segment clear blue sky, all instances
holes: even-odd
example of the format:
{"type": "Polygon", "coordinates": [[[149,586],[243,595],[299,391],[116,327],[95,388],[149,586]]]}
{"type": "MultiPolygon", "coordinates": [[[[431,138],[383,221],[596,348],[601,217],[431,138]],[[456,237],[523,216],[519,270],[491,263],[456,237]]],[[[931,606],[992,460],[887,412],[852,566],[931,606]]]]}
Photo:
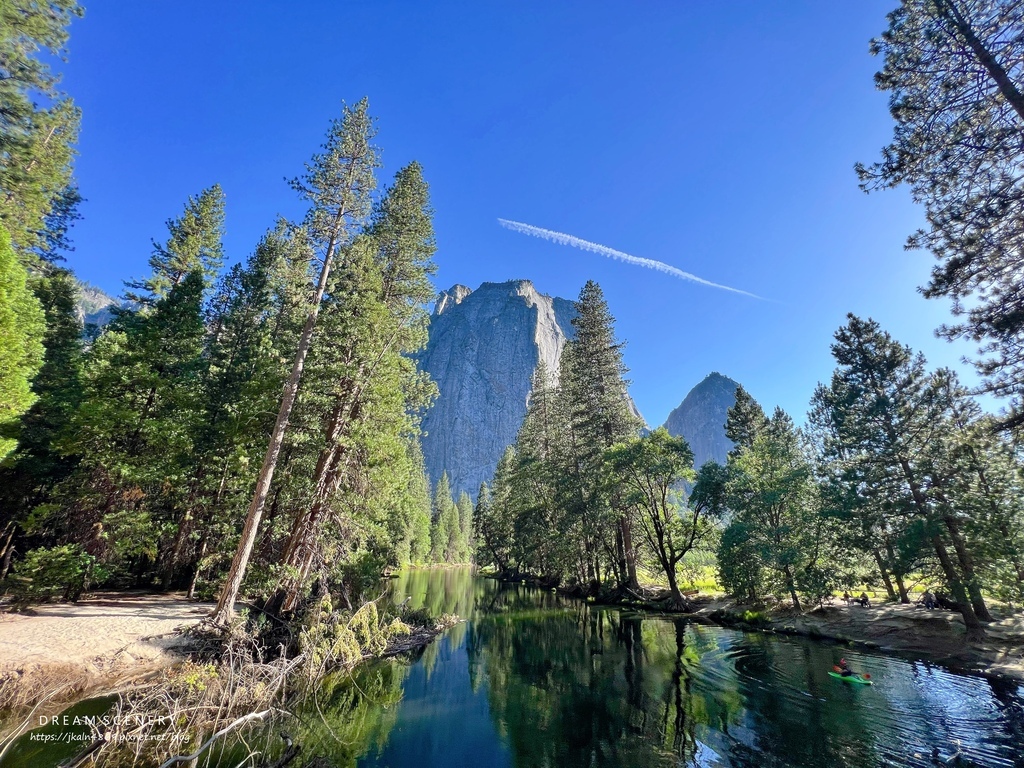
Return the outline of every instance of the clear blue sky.
{"type": "Polygon", "coordinates": [[[905,237],[924,221],[904,190],[866,195],[858,190],[853,163],[874,160],[892,132],[884,94],[874,91],[868,40],[882,31],[894,0],[679,2],[409,3],[387,2],[230,2],[86,0],[86,17],[73,25],[64,85],[84,111],[77,176],[86,199],[69,263],[82,278],[118,294],[124,279],[145,276],[152,238],[163,239],[165,220],[178,215],[187,196],[219,181],[227,195],[227,250],[231,261],[243,259],[279,214],[298,216],[302,211],[285,183],[315,151],[341,103],[368,95],[386,165],[382,179],[415,158],[423,164],[436,211],[438,288],[527,277],[543,292],[573,299],[589,277],[602,284],[626,347],[634,399],[650,423],[659,425],[693,385],[713,369],[739,380],[767,409],[780,404],[801,423],[814,387],[833,370],[828,343],[848,311],[876,318],[901,341],[925,352],[933,365],[952,365],[974,380],[959,358],[971,348],[935,340],[932,330],[949,319],[948,305],[916,294],[932,266],[929,254],[904,252],[905,237]],[[501,229],[498,216],[558,230],[773,299],[757,301],[501,229]]]}

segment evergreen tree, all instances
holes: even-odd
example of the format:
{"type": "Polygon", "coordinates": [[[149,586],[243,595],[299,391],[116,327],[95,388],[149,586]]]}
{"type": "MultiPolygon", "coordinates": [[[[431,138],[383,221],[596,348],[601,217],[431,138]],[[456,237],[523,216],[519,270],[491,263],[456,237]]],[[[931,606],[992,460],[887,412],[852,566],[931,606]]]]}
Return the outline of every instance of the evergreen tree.
{"type": "Polygon", "coordinates": [[[1024,179],[1014,171],[1024,157],[1019,137],[1024,127],[1024,95],[1019,88],[1021,55],[1024,51],[1024,6],[1011,0],[904,0],[888,17],[889,27],[872,45],[872,52],[885,58],[875,83],[890,94],[890,110],[895,121],[894,136],[878,164],[857,167],[865,190],[908,184],[915,200],[924,204],[929,226],[910,237],[909,246],[930,249],[939,261],[924,292],[927,297],[949,296],[961,322],[940,330],[948,338],[968,337],[982,343],[978,365],[991,392],[1013,398],[1013,411],[1006,422],[1014,427],[1023,423],[1024,367],[1021,340],[1024,329],[1024,294],[1020,290],[1022,235],[1019,223],[1024,214],[1024,179]]]}
{"type": "Polygon", "coordinates": [[[74,217],[73,209],[78,197],[71,183],[72,165],[80,120],[79,110],[58,88],[59,78],[48,65],[51,56],[63,57],[71,20],[82,15],[82,6],[70,0],[8,0],[0,5],[0,224],[7,229],[16,249],[24,256],[33,253],[51,254],[53,239],[48,235],[54,223],[51,214],[57,213],[57,231],[74,217]]]}
{"type": "Polygon", "coordinates": [[[515,466],[516,456],[514,446],[508,446],[497,465],[491,489],[484,501],[479,497],[475,524],[477,547],[477,560],[481,565],[494,565],[502,575],[512,575],[514,568],[513,551],[515,523],[511,506],[512,500],[511,481],[515,466]]]}
{"type": "Polygon", "coordinates": [[[567,447],[560,473],[563,483],[562,506],[571,519],[563,530],[578,530],[582,571],[589,582],[600,583],[601,557],[611,553],[607,561],[620,587],[636,587],[635,551],[628,515],[615,495],[610,499],[605,495],[604,452],[613,445],[636,435],[641,425],[639,418],[631,411],[625,376],[627,370],[622,361],[622,344],[615,339],[613,319],[600,288],[594,281],[587,281],[576,303],[577,316],[572,320],[576,336],[566,343],[561,359],[559,400],[567,419],[567,447]]]}
{"type": "Polygon", "coordinates": [[[314,157],[303,177],[293,182],[293,188],[311,204],[304,224],[322,266],[294,357],[291,372],[283,388],[277,417],[246,517],[241,539],[213,616],[215,623],[227,624],[233,615],[234,606],[253,548],[273,480],[288,423],[296,398],[320,309],[338,252],[351,242],[370,207],[370,194],[375,185],[374,168],[378,165],[376,148],[371,144],[375,132],[367,110],[369,103],[364,99],[351,109],[344,108],[342,118],[331,125],[322,152],[314,157]]]}
{"type": "Polygon", "coordinates": [[[736,389],[734,405],[728,410],[725,432],[727,438],[734,443],[734,447],[730,453],[735,456],[744,448],[748,448],[752,445],[755,438],[765,427],[767,423],[767,419],[761,407],[740,384],[736,389]]]}
{"type": "Polygon", "coordinates": [[[62,455],[58,448],[60,435],[82,400],[82,327],[77,314],[77,285],[73,276],[65,270],[54,269],[35,280],[35,293],[45,312],[45,327],[43,364],[31,385],[36,400],[22,419],[17,450],[0,468],[0,514],[4,532],[3,549],[0,555],[0,578],[6,575],[17,524],[35,507],[48,501],[52,489],[74,469],[77,459],[62,455]]]}
{"type": "Polygon", "coordinates": [[[813,413],[826,414],[834,436],[825,449],[834,459],[845,458],[861,493],[882,505],[890,515],[906,519],[922,544],[927,541],[937,557],[944,579],[958,604],[968,629],[977,633],[988,613],[977,582],[971,578],[971,558],[960,523],[941,491],[949,476],[942,466],[948,465],[950,416],[954,404],[942,379],[927,375],[924,358],[896,342],[874,322],[850,315],[848,324],[836,332],[832,351],[838,365],[830,388],[819,388],[813,413]]]}
{"type": "Polygon", "coordinates": [[[428,562],[431,554],[431,501],[429,481],[426,476],[421,446],[418,440],[411,440],[410,450],[412,470],[410,476],[408,495],[411,507],[410,532],[410,552],[409,561],[414,564],[422,564],[428,562]]]}
{"type": "Polygon", "coordinates": [[[32,389],[32,381],[43,362],[44,347],[45,319],[42,307],[28,286],[28,276],[13,249],[7,231],[0,226],[0,459],[7,457],[16,446],[21,416],[35,402],[36,396],[32,389]]]}
{"type": "Polygon", "coordinates": [[[457,543],[458,552],[456,562],[465,563],[470,563],[472,559],[473,543],[472,544],[474,506],[471,498],[467,492],[463,491],[460,495],[457,502],[457,508],[459,521],[457,543]]]}
{"type": "Polygon", "coordinates": [[[201,274],[207,287],[212,284],[223,265],[224,193],[218,184],[204,190],[196,197],[190,197],[180,218],[167,221],[169,236],[165,244],[155,244],[154,252],[149,261],[151,276],[145,280],[130,282],[127,287],[144,293],[128,292],[127,299],[147,306],[165,296],[188,275],[194,272],[201,274]]]}
{"type": "MultiPolygon", "coordinates": [[[[428,192],[420,167],[415,163],[401,170],[374,210],[368,230],[344,254],[334,274],[322,314],[320,332],[313,347],[296,421],[320,433],[319,450],[313,470],[311,500],[298,509],[285,550],[284,565],[298,574],[285,580],[283,610],[293,609],[319,555],[321,524],[338,495],[357,490],[355,481],[366,464],[381,467],[383,455],[404,456],[406,436],[415,433],[419,425],[414,415],[432,398],[434,387],[416,367],[412,357],[426,342],[426,301],[434,295],[427,276],[434,270],[431,258],[435,249],[428,192]],[[373,440],[379,454],[370,453],[367,440],[373,440]]],[[[400,492],[395,488],[392,502],[399,503],[400,492]]],[[[388,503],[389,515],[402,515],[388,503]]],[[[355,545],[358,537],[349,537],[349,543],[355,545]]]]}
{"type": "Polygon", "coordinates": [[[457,519],[457,513],[451,513],[454,507],[447,472],[443,472],[434,491],[432,510],[431,548],[431,561],[435,563],[447,562],[447,554],[449,543],[453,534],[452,527],[453,519],[457,519]]]}

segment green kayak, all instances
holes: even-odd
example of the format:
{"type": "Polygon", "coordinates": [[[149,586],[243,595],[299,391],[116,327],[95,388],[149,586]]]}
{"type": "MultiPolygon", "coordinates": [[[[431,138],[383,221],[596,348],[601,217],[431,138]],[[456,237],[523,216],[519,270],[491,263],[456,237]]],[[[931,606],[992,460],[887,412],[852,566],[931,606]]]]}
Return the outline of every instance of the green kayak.
{"type": "Polygon", "coordinates": [[[843,676],[842,674],[835,672],[828,672],[829,675],[845,682],[864,685],[873,685],[873,681],[866,679],[857,675],[843,676]]]}

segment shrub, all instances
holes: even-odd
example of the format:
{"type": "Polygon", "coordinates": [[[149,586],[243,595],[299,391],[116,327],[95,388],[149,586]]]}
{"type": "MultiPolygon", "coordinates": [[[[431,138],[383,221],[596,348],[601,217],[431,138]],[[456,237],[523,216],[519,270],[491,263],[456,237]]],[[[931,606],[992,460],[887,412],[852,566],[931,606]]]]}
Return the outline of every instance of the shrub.
{"type": "Polygon", "coordinates": [[[87,553],[79,544],[69,544],[58,547],[33,549],[27,552],[23,560],[16,565],[9,580],[11,589],[18,597],[26,600],[45,601],[60,596],[65,600],[76,601],[91,584],[106,579],[106,572],[96,562],[96,557],[87,553]]]}

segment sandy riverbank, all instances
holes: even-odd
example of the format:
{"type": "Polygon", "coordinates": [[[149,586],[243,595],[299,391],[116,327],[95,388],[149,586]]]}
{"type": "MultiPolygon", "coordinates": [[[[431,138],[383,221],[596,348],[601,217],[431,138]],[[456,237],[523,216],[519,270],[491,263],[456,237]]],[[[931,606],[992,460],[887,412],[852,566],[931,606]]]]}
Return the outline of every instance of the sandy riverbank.
{"type": "Polygon", "coordinates": [[[108,689],[180,660],[189,642],[178,631],[198,622],[211,611],[212,606],[169,595],[96,594],[76,604],[40,605],[23,614],[0,614],[0,708],[33,703],[55,691],[53,701],[64,701],[103,689],[108,689]]]}

